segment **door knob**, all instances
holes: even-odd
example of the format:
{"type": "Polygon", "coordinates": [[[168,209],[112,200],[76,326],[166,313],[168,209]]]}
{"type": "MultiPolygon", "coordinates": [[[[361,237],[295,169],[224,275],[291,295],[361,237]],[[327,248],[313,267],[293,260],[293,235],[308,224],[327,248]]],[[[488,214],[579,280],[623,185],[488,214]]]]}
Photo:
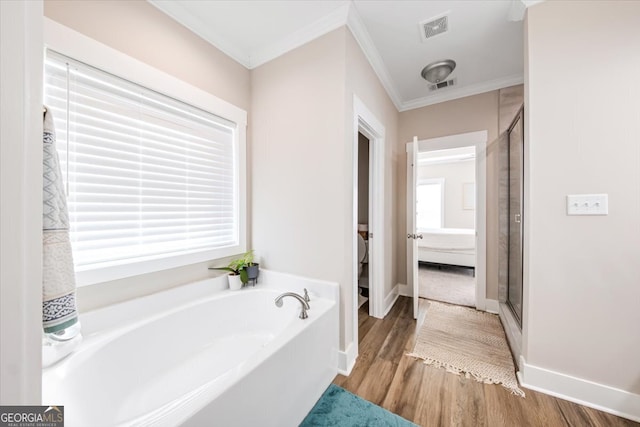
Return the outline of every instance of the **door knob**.
{"type": "Polygon", "coordinates": [[[415,237],[419,239],[423,239],[423,235],[421,234],[419,234],[415,237]]]}

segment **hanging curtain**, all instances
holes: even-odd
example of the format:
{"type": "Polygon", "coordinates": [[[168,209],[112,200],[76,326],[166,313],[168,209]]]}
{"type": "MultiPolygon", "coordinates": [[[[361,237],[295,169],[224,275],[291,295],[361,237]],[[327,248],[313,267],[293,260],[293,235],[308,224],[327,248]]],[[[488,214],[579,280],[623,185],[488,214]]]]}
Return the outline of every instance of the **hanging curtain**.
{"type": "Polygon", "coordinates": [[[75,295],[76,289],[74,268],[69,233],[69,219],[62,175],[56,148],[56,141],[53,117],[49,109],[45,107],[44,112],[43,137],[43,316],[43,328],[48,337],[64,341],[75,337],[80,331],[76,306],[75,295]]]}

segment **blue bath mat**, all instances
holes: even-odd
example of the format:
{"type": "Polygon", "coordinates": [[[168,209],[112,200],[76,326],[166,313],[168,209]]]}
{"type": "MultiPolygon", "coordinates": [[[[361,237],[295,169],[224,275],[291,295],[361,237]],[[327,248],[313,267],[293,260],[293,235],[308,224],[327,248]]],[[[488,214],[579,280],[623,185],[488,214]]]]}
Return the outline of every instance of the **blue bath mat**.
{"type": "Polygon", "coordinates": [[[419,427],[409,421],[355,395],[338,386],[331,384],[318,401],[303,421],[299,427],[326,427],[330,426],[341,427],[419,427]]]}

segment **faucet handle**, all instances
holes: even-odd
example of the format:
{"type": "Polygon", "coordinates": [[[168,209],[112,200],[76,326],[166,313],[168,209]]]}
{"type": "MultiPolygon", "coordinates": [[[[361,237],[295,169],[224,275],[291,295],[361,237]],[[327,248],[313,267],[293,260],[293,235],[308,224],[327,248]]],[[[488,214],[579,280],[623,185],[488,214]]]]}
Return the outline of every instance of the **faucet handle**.
{"type": "Polygon", "coordinates": [[[307,303],[311,300],[310,299],[308,292],[306,288],[304,288],[304,299],[307,303]]]}

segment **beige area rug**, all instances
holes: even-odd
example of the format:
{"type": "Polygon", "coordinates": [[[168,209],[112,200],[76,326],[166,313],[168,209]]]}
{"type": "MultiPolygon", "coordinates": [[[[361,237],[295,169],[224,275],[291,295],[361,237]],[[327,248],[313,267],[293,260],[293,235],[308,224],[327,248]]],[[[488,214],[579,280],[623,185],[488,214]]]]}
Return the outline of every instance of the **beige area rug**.
{"type": "Polygon", "coordinates": [[[443,368],[455,374],[464,374],[481,382],[492,384],[500,384],[515,394],[524,397],[524,392],[519,388],[510,351],[498,316],[469,308],[433,302],[429,302],[425,320],[419,331],[413,352],[407,355],[423,359],[425,364],[443,368]]]}
{"type": "Polygon", "coordinates": [[[419,296],[423,298],[460,305],[475,307],[475,278],[471,269],[462,267],[450,266],[445,265],[441,266],[424,264],[420,264],[419,269],[419,296]]]}

